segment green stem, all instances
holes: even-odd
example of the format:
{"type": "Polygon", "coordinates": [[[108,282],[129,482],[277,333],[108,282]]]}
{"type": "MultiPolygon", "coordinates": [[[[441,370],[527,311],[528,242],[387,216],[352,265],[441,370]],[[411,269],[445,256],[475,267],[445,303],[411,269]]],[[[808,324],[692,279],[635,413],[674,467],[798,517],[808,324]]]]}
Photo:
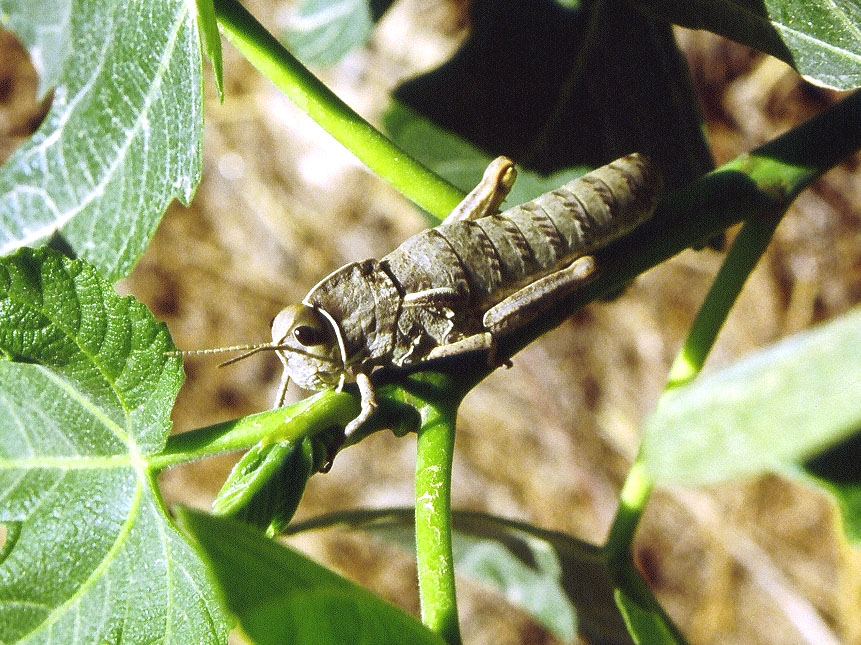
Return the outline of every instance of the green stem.
{"type": "Polygon", "coordinates": [[[617,578],[630,568],[627,565],[630,560],[631,546],[635,532],[641,518],[644,509],[653,489],[653,481],[649,474],[641,463],[635,461],[628,473],[620,494],[619,506],[605,545],[605,549],[613,576],[617,578]]]}
{"type": "Polygon", "coordinates": [[[415,487],[416,495],[415,516],[418,574],[422,620],[427,627],[444,638],[450,644],[461,643],[458,621],[452,543],[451,490],[451,474],[454,447],[456,406],[439,402],[422,406],[422,426],[418,433],[415,487]]]}
{"type": "Polygon", "coordinates": [[[288,96],[291,100],[368,167],[396,189],[422,208],[441,219],[451,212],[463,197],[462,192],[426,168],[393,143],[340,99],[306,68],[236,0],[214,0],[216,16],[226,37],[260,72],[288,96]]]}
{"type": "Polygon", "coordinates": [[[294,441],[310,436],[336,425],[344,426],[359,413],[359,408],[356,397],[345,392],[338,393],[333,390],[327,390],[293,405],[170,436],[163,451],[149,459],[150,470],[157,472],[167,467],[227,452],[247,449],[264,440],[273,442],[294,441]]]}
{"type": "Polygon", "coordinates": [[[700,371],[730,311],[748,278],[766,249],[783,214],[765,215],[750,220],[742,227],[716,277],[714,282],[693,323],[685,343],[673,362],[668,377],[667,390],[671,390],[692,380],[700,371]]]}
{"type": "MultiPolygon", "coordinates": [[[[671,367],[665,393],[690,381],[699,373],[732,307],[751,272],[765,251],[783,212],[753,218],[745,223],[735,240],[699,311],[683,346],[671,367]]],[[[605,551],[611,575],[618,586],[639,602],[653,610],[658,610],[668,628],[680,638],[674,625],[658,606],[632,561],[632,547],[636,531],[654,485],[654,480],[639,456],[628,473],[620,495],[620,504],[605,546],[605,551]]]]}

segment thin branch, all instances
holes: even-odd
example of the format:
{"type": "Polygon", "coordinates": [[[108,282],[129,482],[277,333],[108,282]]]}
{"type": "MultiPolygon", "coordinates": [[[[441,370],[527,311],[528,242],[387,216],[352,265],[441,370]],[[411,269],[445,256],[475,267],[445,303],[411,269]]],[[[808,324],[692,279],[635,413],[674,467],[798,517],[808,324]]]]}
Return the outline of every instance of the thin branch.
{"type": "Polygon", "coordinates": [[[236,0],[215,0],[214,4],[218,21],[226,37],[257,69],[325,130],[375,173],[419,206],[442,220],[464,197],[461,191],[422,165],[388,139],[338,97],[306,68],[236,0]]]}
{"type": "MultiPolygon", "coordinates": [[[[736,238],[693,323],[688,335],[671,368],[664,394],[692,380],[701,370],[736,300],[748,278],[765,251],[784,212],[780,211],[749,219],[736,238]]],[[[616,585],[638,602],[656,612],[667,628],[682,643],[683,637],[669,617],[655,600],[634,564],[632,548],[636,532],[654,486],[652,477],[638,455],[628,474],[620,495],[620,503],[605,545],[608,568],[616,585]]]]}

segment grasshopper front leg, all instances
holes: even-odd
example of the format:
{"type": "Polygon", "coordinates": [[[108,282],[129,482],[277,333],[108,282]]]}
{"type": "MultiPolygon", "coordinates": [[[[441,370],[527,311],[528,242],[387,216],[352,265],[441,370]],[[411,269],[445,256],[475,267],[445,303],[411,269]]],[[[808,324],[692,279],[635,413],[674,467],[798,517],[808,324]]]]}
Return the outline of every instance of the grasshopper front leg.
{"type": "Polygon", "coordinates": [[[376,392],[368,374],[360,371],[356,375],[356,380],[359,390],[361,399],[360,403],[361,409],[359,415],[351,421],[345,427],[345,436],[349,437],[357,430],[359,426],[367,421],[378,407],[378,402],[376,396],[376,392]]]}

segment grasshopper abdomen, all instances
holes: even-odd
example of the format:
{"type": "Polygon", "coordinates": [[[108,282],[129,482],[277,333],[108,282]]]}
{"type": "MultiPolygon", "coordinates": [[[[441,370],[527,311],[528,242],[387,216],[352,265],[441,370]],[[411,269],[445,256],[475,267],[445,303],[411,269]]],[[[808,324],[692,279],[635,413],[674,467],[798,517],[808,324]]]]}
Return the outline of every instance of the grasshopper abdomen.
{"type": "MultiPolygon", "coordinates": [[[[393,344],[393,362],[400,364],[421,359],[432,349],[486,331],[485,318],[495,306],[507,300],[505,311],[515,312],[518,305],[516,294],[531,286],[522,303],[535,313],[543,302],[550,303],[588,278],[581,263],[579,271],[560,273],[557,280],[548,277],[571,266],[574,261],[615,240],[651,216],[661,191],[660,175],[645,156],[634,154],[620,159],[533,200],[502,212],[470,217],[470,213],[413,236],[381,260],[381,264],[391,276],[400,293],[408,295],[411,305],[398,315],[397,336],[393,344]]],[[[518,324],[529,317],[523,312],[516,312],[518,324]]],[[[498,329],[511,330],[513,317],[498,329]]],[[[490,317],[500,322],[500,309],[490,317]]]]}

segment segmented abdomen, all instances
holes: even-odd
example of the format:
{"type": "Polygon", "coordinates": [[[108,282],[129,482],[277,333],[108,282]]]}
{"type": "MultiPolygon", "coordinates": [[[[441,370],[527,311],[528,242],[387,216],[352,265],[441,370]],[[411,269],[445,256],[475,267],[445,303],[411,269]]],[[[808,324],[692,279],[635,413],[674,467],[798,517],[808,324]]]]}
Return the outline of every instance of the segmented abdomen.
{"type": "Polygon", "coordinates": [[[487,309],[519,288],[617,239],[650,217],[661,192],[662,184],[660,175],[649,159],[638,153],[614,161],[533,200],[499,214],[470,221],[460,221],[438,227],[437,232],[444,237],[457,257],[473,304],[487,309]]]}

